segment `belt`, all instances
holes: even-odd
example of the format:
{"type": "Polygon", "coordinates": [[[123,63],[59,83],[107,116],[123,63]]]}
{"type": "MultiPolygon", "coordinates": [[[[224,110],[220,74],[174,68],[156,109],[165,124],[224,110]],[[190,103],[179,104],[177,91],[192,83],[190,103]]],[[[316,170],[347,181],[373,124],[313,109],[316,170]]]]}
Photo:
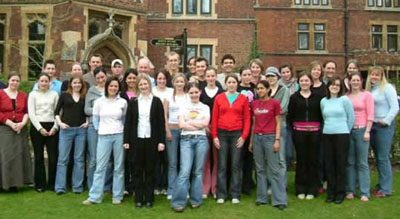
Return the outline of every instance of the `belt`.
{"type": "Polygon", "coordinates": [[[367,128],[365,126],[361,126],[355,125],[351,128],[354,129],[358,129],[367,128]]]}
{"type": "Polygon", "coordinates": [[[207,135],[193,134],[189,134],[187,135],[181,135],[181,138],[184,138],[195,139],[199,137],[203,137],[204,136],[205,137],[207,135]]]}

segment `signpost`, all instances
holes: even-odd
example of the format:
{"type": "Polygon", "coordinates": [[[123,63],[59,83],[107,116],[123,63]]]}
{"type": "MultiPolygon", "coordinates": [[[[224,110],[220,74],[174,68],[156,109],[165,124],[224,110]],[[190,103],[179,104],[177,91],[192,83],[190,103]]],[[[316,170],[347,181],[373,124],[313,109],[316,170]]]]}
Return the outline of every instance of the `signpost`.
{"type": "Polygon", "coordinates": [[[158,38],[151,40],[151,44],[155,46],[166,46],[177,47],[181,47],[183,43],[182,41],[184,40],[180,39],[156,39],[158,38]]]}

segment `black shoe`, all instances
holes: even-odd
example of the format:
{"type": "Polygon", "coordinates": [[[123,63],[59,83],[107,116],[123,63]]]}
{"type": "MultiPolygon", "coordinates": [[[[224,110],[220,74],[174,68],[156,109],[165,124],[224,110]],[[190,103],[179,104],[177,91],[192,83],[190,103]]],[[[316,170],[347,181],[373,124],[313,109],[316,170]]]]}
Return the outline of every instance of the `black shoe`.
{"type": "Polygon", "coordinates": [[[81,194],[83,192],[75,191],[74,194],[81,194]]]}
{"type": "Polygon", "coordinates": [[[345,196],[343,195],[338,195],[335,200],[335,204],[339,204],[343,203],[343,202],[345,198],[345,196]]]}
{"type": "Polygon", "coordinates": [[[335,201],[335,197],[333,196],[328,196],[326,200],[326,203],[331,203],[335,201]]]}
{"type": "Polygon", "coordinates": [[[266,205],[267,203],[257,201],[256,204],[257,206],[266,205]]]}
{"type": "Polygon", "coordinates": [[[153,202],[147,202],[146,204],[146,208],[153,208],[153,202]]]}
{"type": "Polygon", "coordinates": [[[277,208],[278,208],[278,209],[283,211],[286,207],[286,205],[281,204],[279,205],[273,206],[277,208]]]}
{"type": "Polygon", "coordinates": [[[8,190],[9,193],[18,193],[18,191],[17,187],[10,187],[8,190]]]}
{"type": "Polygon", "coordinates": [[[66,193],[63,191],[57,191],[56,194],[58,195],[62,195],[66,193]]]}
{"type": "Polygon", "coordinates": [[[143,206],[142,202],[137,202],[136,204],[136,208],[142,208],[143,206]]]}

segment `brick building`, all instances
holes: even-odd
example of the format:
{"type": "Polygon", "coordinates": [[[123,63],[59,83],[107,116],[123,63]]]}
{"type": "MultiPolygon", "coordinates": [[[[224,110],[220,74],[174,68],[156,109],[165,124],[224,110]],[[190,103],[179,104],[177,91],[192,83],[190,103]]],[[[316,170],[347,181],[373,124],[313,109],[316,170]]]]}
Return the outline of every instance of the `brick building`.
{"type": "Polygon", "coordinates": [[[123,59],[127,66],[134,67],[139,56],[148,56],[157,69],[165,66],[165,53],[179,48],[152,46],[151,40],[157,38],[172,38],[182,33],[185,27],[188,31],[188,56],[199,55],[205,56],[213,66],[218,66],[223,55],[227,53],[233,54],[237,60],[237,66],[247,63],[250,55],[252,41],[257,40],[259,52],[265,64],[278,66],[285,62],[292,62],[296,71],[304,70],[312,60],[335,60],[338,64],[339,73],[343,71],[346,60],[353,58],[358,59],[364,72],[373,64],[379,64],[385,66],[391,76],[395,76],[400,70],[399,46],[400,36],[400,0],[24,0],[1,0],[0,5],[0,71],[6,72],[15,71],[22,73],[24,77],[33,76],[40,71],[43,59],[52,58],[56,60],[60,76],[69,71],[73,62],[81,62],[94,53],[101,53],[104,57],[104,66],[109,67],[111,60],[117,57],[123,59]]]}

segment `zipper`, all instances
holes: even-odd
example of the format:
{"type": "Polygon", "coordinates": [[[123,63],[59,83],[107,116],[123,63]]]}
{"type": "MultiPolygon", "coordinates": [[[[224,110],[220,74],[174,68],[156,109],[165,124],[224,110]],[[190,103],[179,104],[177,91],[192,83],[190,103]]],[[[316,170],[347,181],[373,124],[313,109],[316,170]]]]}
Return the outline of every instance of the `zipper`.
{"type": "Polygon", "coordinates": [[[308,110],[309,112],[308,105],[308,98],[305,98],[306,102],[306,120],[308,123],[309,118],[308,120],[308,110]]]}

